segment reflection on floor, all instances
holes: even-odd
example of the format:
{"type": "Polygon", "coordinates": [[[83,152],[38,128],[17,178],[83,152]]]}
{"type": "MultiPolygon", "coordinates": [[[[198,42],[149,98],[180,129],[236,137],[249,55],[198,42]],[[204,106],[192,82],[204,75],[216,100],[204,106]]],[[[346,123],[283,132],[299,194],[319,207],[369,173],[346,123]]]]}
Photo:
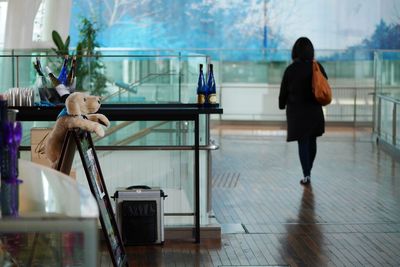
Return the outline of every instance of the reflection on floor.
{"type": "MultiPolygon", "coordinates": [[[[213,175],[215,179],[213,189],[213,212],[219,223],[224,227],[221,243],[210,242],[206,240],[196,245],[190,240],[167,240],[163,246],[149,246],[127,247],[130,265],[135,266],[400,266],[400,182],[400,163],[379,148],[372,138],[370,129],[362,128],[329,127],[325,135],[318,139],[318,153],[313,169],[311,186],[304,187],[299,184],[301,172],[296,143],[286,143],[285,138],[285,131],[276,127],[234,126],[215,126],[212,135],[220,145],[220,149],[213,152],[213,175]]],[[[110,266],[107,251],[102,249],[101,266],[110,266]]]]}

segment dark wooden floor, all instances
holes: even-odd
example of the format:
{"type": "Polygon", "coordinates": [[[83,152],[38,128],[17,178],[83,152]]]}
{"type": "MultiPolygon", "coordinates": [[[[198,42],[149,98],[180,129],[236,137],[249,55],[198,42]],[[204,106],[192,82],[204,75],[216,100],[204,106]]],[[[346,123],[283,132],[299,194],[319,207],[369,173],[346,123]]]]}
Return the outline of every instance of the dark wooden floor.
{"type": "MultiPolygon", "coordinates": [[[[312,186],[304,187],[299,184],[301,172],[296,143],[285,143],[285,132],[277,128],[242,126],[216,126],[213,131],[213,136],[220,145],[220,150],[213,152],[213,175],[215,180],[213,190],[213,210],[216,218],[224,230],[220,244],[203,242],[197,245],[189,241],[168,241],[162,246],[128,247],[127,251],[131,266],[400,266],[400,163],[379,148],[372,139],[370,129],[356,128],[327,128],[327,134],[318,139],[318,151],[312,175],[312,186]]],[[[101,266],[108,266],[106,252],[104,249],[101,266]]]]}

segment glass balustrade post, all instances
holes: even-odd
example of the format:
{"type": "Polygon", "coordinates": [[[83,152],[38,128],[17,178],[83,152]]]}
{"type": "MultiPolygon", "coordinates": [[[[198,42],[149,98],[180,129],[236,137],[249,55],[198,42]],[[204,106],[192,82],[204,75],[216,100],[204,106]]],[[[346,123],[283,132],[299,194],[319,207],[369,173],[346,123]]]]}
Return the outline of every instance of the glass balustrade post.
{"type": "Polygon", "coordinates": [[[19,57],[18,55],[14,58],[16,58],[16,70],[17,68],[16,75],[16,87],[19,87],[19,57]]]}
{"type": "Polygon", "coordinates": [[[182,98],[181,93],[182,95],[181,89],[182,91],[181,82],[182,84],[181,75],[181,52],[179,52],[178,55],[178,99],[179,97],[178,102],[181,103],[182,103],[182,98]]]}
{"type": "Polygon", "coordinates": [[[353,105],[353,125],[356,126],[357,120],[357,88],[354,88],[354,92],[353,105]]]}
{"type": "Polygon", "coordinates": [[[212,204],[211,206],[212,196],[212,163],[211,159],[210,140],[210,116],[209,114],[205,114],[205,144],[207,148],[206,153],[207,170],[206,174],[207,184],[207,189],[206,200],[207,198],[206,209],[207,213],[211,213],[212,204]]]}
{"type": "Polygon", "coordinates": [[[373,102],[372,114],[373,126],[373,131],[376,135],[377,131],[377,90],[377,86],[378,60],[378,55],[377,51],[374,51],[373,63],[374,83],[373,102]]]}
{"type": "Polygon", "coordinates": [[[393,108],[393,112],[392,119],[393,117],[392,126],[392,143],[394,147],[396,147],[396,143],[397,127],[396,123],[397,119],[397,103],[394,103],[393,108]]]}
{"type": "Polygon", "coordinates": [[[378,98],[378,104],[377,113],[378,111],[377,120],[377,133],[379,138],[381,138],[381,118],[382,110],[381,112],[382,104],[382,100],[379,96],[378,98]]]}
{"type": "Polygon", "coordinates": [[[14,49],[12,49],[11,52],[11,66],[12,82],[12,87],[15,87],[15,77],[17,71],[18,73],[18,68],[16,72],[15,67],[15,62],[14,49]]]}

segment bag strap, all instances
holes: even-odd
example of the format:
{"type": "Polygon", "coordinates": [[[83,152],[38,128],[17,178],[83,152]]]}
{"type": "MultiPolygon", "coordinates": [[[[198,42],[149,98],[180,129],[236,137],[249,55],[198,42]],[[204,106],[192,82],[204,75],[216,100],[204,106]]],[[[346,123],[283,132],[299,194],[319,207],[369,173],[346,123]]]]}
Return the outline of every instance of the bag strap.
{"type": "Polygon", "coordinates": [[[316,71],[320,71],[319,65],[317,60],[314,59],[313,62],[313,67],[316,71]]]}

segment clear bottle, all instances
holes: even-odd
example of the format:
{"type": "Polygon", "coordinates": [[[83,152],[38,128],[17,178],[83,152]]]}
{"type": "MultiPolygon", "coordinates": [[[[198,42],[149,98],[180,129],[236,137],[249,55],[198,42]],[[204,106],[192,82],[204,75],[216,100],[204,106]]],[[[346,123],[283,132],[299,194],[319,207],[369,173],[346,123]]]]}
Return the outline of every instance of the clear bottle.
{"type": "Polygon", "coordinates": [[[72,60],[71,61],[71,65],[70,69],[68,73],[66,85],[69,86],[73,85],[74,79],[76,75],[76,56],[73,56],[72,60]]]}
{"type": "Polygon", "coordinates": [[[53,73],[49,67],[47,66],[46,65],[46,70],[50,79],[51,83],[52,83],[53,87],[56,87],[62,83],[58,80],[58,79],[53,73]]]}
{"type": "Polygon", "coordinates": [[[54,88],[57,92],[60,99],[57,99],[57,101],[65,102],[65,99],[69,96],[70,92],[66,86],[57,79],[57,78],[52,72],[49,67],[46,67],[47,72],[51,82],[54,88]]]}
{"type": "Polygon", "coordinates": [[[208,104],[215,104],[217,103],[216,88],[215,80],[213,72],[213,64],[209,64],[208,73],[207,86],[208,90],[207,101],[208,104]]]}
{"type": "Polygon", "coordinates": [[[199,73],[197,91],[197,103],[200,105],[204,105],[206,104],[207,94],[207,84],[206,86],[203,70],[203,64],[200,64],[199,67],[199,73]]]}
{"type": "Polygon", "coordinates": [[[41,65],[40,59],[37,56],[36,58],[36,62],[33,62],[34,67],[37,72],[39,76],[43,77],[44,75],[41,65]]]}
{"type": "Polygon", "coordinates": [[[36,60],[33,64],[35,69],[38,75],[37,74],[36,80],[34,86],[36,89],[34,93],[34,101],[48,101],[48,90],[47,92],[48,83],[41,64],[40,59],[36,56],[36,60]]]}

